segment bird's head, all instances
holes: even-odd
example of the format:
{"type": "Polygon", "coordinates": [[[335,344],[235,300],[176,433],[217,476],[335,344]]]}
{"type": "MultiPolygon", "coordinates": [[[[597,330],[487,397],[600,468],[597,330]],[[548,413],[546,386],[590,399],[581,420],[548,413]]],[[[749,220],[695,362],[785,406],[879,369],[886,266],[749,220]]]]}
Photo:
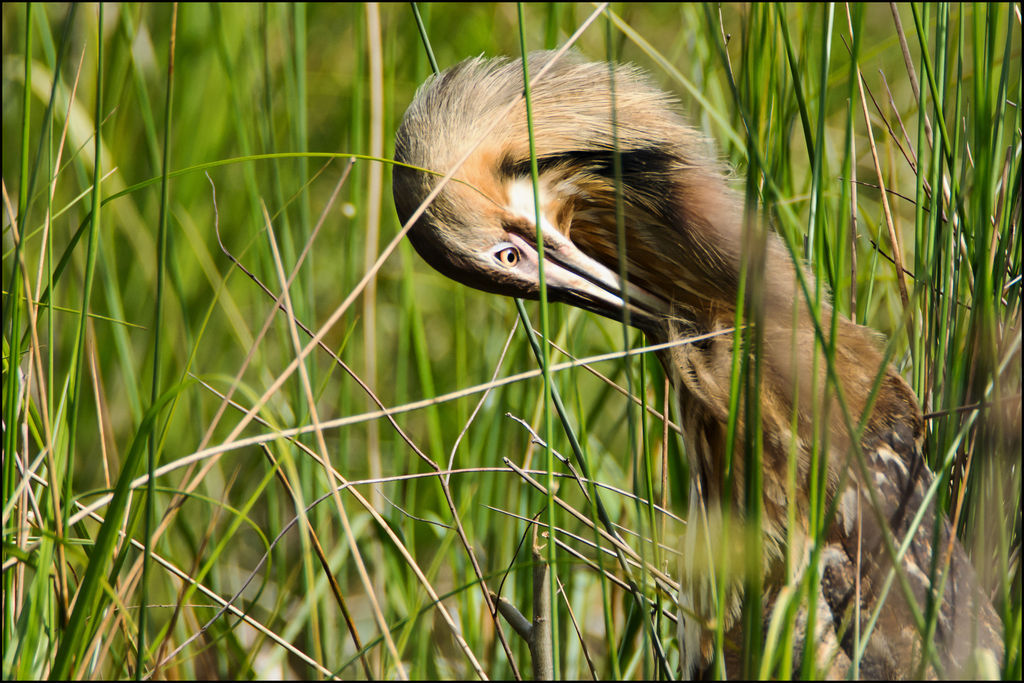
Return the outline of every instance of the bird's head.
{"type": "MultiPolygon", "coordinates": [[[[655,332],[675,301],[685,297],[686,290],[700,297],[710,294],[705,271],[727,260],[687,222],[707,223],[709,211],[732,211],[716,201],[727,190],[701,136],[684,124],[673,108],[671,100],[634,67],[582,62],[571,54],[554,63],[531,88],[534,138],[539,177],[537,197],[533,181],[520,60],[471,58],[428,80],[418,91],[397,133],[393,189],[399,217],[405,223],[443,177],[472,149],[462,165],[407,233],[418,253],[438,271],[466,285],[488,292],[537,299],[540,285],[538,235],[544,245],[544,277],[549,300],[565,302],[621,321],[628,306],[630,324],[655,332]],[[703,256],[702,265],[688,274],[677,267],[694,252],[703,256]],[[627,277],[620,278],[619,257],[624,248],[627,277]],[[625,244],[619,245],[619,222],[625,229],[625,244]],[[700,192],[710,177],[714,192],[700,192]]],[[[541,52],[529,55],[529,74],[538,74],[553,58],[553,53],[541,52]]]]}

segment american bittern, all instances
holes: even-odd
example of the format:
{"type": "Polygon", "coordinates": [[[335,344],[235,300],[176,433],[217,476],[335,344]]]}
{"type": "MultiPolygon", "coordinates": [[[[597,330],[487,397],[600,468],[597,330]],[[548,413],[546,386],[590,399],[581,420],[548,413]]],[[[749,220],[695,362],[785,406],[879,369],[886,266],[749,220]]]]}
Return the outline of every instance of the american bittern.
{"type": "MultiPolygon", "coordinates": [[[[476,144],[476,148],[407,234],[420,255],[441,273],[479,290],[536,299],[539,290],[537,236],[543,237],[547,297],[621,320],[628,301],[629,321],[656,343],[727,329],[734,325],[744,250],[744,201],[728,187],[723,167],[712,157],[705,139],[675,112],[672,100],[634,67],[581,62],[573,56],[555,62],[531,90],[541,216],[537,226],[521,61],[472,58],[426,81],[406,113],[396,139],[396,161],[445,175],[476,144]],[[626,243],[617,243],[616,192],[622,199],[626,243]],[[625,250],[626,282],[618,277],[620,247],[625,250]]],[[[864,414],[877,373],[884,375],[858,443],[867,470],[858,467],[848,430],[834,398],[825,399],[825,360],[820,351],[815,362],[815,328],[792,261],[776,235],[768,233],[759,252],[762,374],[758,400],[763,439],[761,523],[766,620],[785,580],[787,552],[800,569],[810,554],[807,485],[815,435],[815,410],[827,402],[827,493],[837,508],[819,556],[817,627],[805,638],[797,623],[798,664],[810,639],[819,674],[846,676],[854,640],[853,614],[859,601],[863,633],[893,563],[882,536],[891,532],[897,548],[903,541],[933,479],[921,452],[925,425],[913,391],[893,368],[885,366],[876,333],[840,317],[835,326],[834,376],[852,416],[864,414]],[[796,470],[795,499],[790,499],[786,473],[791,462],[796,470]],[[798,528],[786,528],[791,505],[798,528]]],[[[743,456],[732,457],[731,491],[724,486],[734,336],[727,333],[660,352],[661,361],[676,390],[694,488],[712,520],[726,498],[740,519],[745,515],[743,456]]],[[[1002,626],[978,583],[964,550],[954,536],[934,640],[942,673],[956,676],[979,649],[1002,661],[1002,626]]],[[[890,590],[859,666],[863,677],[914,677],[922,656],[921,635],[912,618],[906,590],[890,590]]],[[[680,646],[684,676],[708,666],[714,650],[707,624],[723,618],[726,631],[740,628],[741,586],[732,580],[724,603],[713,609],[708,579],[692,572],[682,578],[680,646]]],[[[927,509],[900,563],[912,597],[923,612],[930,591],[932,551],[950,548],[951,529],[944,518],[934,547],[935,510],[927,509]]],[[[404,223],[433,190],[440,177],[396,164],[393,196],[404,223]]],[[[531,75],[550,65],[553,53],[535,53],[528,58],[531,75]]],[[[832,311],[823,307],[821,329],[830,329],[832,311]]],[[[705,546],[690,542],[690,557],[705,546]]]]}

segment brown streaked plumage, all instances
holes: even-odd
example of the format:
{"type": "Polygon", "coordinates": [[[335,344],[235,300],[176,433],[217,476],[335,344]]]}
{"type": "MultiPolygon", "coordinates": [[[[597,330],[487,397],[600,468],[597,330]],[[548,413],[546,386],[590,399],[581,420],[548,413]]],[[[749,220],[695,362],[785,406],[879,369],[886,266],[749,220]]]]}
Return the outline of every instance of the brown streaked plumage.
{"type": "MultiPolygon", "coordinates": [[[[621,321],[626,297],[630,321],[657,343],[733,327],[744,244],[744,208],[705,139],[675,112],[672,99],[631,66],[614,66],[614,119],[609,65],[562,57],[531,89],[548,296],[621,321]],[[620,282],[615,210],[616,183],[620,181],[625,215],[627,280],[620,282]],[[612,158],[616,148],[621,156],[621,176],[617,181],[612,158]]],[[[424,83],[405,115],[396,140],[396,161],[444,174],[484,136],[483,140],[407,234],[420,255],[443,274],[483,291],[530,298],[538,297],[536,236],[525,104],[507,108],[523,92],[522,65],[517,60],[476,58],[461,63],[424,83]]],[[[851,414],[863,414],[877,372],[885,373],[859,445],[869,468],[866,482],[852,457],[849,436],[835,399],[828,400],[828,494],[837,498],[837,513],[821,555],[814,653],[821,674],[844,677],[850,664],[858,569],[862,630],[876,605],[890,564],[866,489],[872,487],[898,546],[903,540],[933,478],[921,453],[925,425],[911,388],[891,367],[883,368],[877,333],[839,318],[834,367],[851,414]]],[[[766,623],[785,583],[787,554],[800,572],[809,557],[807,481],[816,409],[824,406],[824,357],[814,362],[815,335],[811,315],[798,292],[796,270],[776,235],[769,234],[759,256],[762,337],[760,415],[764,440],[762,522],[766,623]],[[796,467],[796,499],[788,499],[787,471],[792,457],[796,467]],[[798,529],[786,529],[788,506],[795,507],[798,529]]],[[[714,649],[704,625],[721,616],[728,631],[739,628],[741,589],[736,582],[716,615],[699,557],[714,538],[720,501],[728,497],[741,519],[744,514],[743,456],[733,458],[733,490],[723,488],[733,337],[727,334],[661,352],[660,358],[676,389],[697,500],[706,503],[706,518],[692,510],[686,538],[680,643],[684,676],[708,666],[714,649]]],[[[956,539],[934,641],[946,676],[963,671],[977,647],[1002,661],[1002,628],[956,539]]],[[[900,587],[893,585],[860,665],[861,676],[882,678],[915,676],[922,644],[900,587]]],[[[901,565],[923,613],[929,590],[935,510],[927,509],[901,565]]],[[[404,223],[433,189],[440,176],[394,166],[394,194],[399,217],[404,223]]],[[[553,59],[553,53],[533,53],[529,65],[533,75],[553,59]]],[[[950,525],[942,519],[939,549],[949,544],[950,525]]],[[[831,310],[825,305],[823,329],[831,327],[831,310]]],[[[806,627],[806,614],[798,616],[797,629],[806,627]]]]}

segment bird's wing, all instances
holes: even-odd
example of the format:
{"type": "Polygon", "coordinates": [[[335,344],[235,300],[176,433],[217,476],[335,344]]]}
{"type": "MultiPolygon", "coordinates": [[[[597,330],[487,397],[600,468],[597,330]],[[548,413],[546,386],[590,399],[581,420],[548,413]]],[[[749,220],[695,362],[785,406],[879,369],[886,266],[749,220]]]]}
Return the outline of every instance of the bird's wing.
{"type": "Polygon", "coordinates": [[[853,660],[858,637],[863,639],[876,609],[880,613],[860,660],[860,676],[874,678],[905,678],[917,676],[922,654],[922,636],[916,624],[919,617],[925,623],[930,596],[940,600],[933,638],[935,659],[942,671],[926,666],[927,674],[957,677],[969,671],[976,651],[989,652],[994,661],[1002,660],[1002,625],[981,588],[967,555],[943,514],[936,523],[934,496],[927,498],[936,478],[926,464],[919,442],[897,427],[870,434],[861,443],[869,480],[854,479],[840,496],[837,515],[835,551],[826,554],[822,569],[822,594],[830,609],[845,652],[853,660]],[[894,547],[908,546],[898,565],[920,616],[916,617],[898,576],[889,579],[893,567],[892,556],[885,546],[879,516],[892,534],[894,547]],[[859,604],[859,635],[854,624],[854,611],[859,604]],[[878,515],[871,510],[873,496],[878,505],[878,515]]]}

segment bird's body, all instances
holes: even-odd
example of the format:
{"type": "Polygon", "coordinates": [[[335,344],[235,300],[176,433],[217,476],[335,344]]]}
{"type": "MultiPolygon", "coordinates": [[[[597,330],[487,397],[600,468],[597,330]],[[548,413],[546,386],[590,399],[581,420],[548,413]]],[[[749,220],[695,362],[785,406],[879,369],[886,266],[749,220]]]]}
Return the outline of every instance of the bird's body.
{"type": "MultiPolygon", "coordinates": [[[[524,88],[520,61],[470,59],[427,81],[408,110],[397,137],[396,160],[440,175],[394,166],[394,193],[400,219],[409,218],[443,175],[478,144],[408,234],[417,251],[441,273],[485,291],[536,299],[539,288],[536,245],[538,229],[544,238],[547,296],[620,320],[624,313],[657,344],[733,328],[743,268],[754,285],[761,366],[758,407],[762,443],[761,547],[767,624],[783,587],[802,571],[811,552],[807,487],[814,445],[825,443],[825,488],[837,511],[819,553],[820,595],[813,641],[819,674],[845,675],[853,645],[852,609],[859,597],[862,630],[866,626],[892,563],[882,538],[889,528],[900,545],[933,479],[921,452],[925,425],[912,390],[893,368],[884,366],[878,334],[820,307],[819,329],[836,335],[833,368],[839,391],[828,389],[828,371],[812,312],[798,283],[798,271],[776,235],[758,230],[703,137],[676,114],[672,101],[636,68],[564,58],[551,65],[552,52],[530,55],[529,73],[550,69],[532,88],[533,126],[539,177],[541,224],[536,226],[525,103],[519,97],[524,88]],[[843,410],[855,421],[868,414],[860,439],[853,444],[843,410]],[[626,237],[624,246],[617,239],[616,193],[620,192],[626,237]],[[621,249],[625,249],[626,281],[617,278],[621,249]],[[871,487],[881,515],[872,514],[871,487]],[[871,392],[879,372],[882,376],[876,397],[871,392]]],[[[660,352],[660,359],[676,390],[696,497],[707,517],[691,513],[685,558],[680,639],[684,676],[708,666],[713,650],[708,626],[719,616],[728,631],[739,626],[741,577],[730,582],[725,604],[715,609],[705,556],[726,500],[739,520],[746,518],[744,457],[726,458],[735,335],[722,334],[660,352]]],[[[923,614],[930,586],[932,548],[953,548],[934,641],[943,674],[963,670],[977,645],[1001,659],[1001,625],[977,583],[966,555],[943,518],[937,545],[933,546],[934,510],[927,509],[901,565],[923,614]]],[[[868,677],[914,677],[921,655],[921,639],[899,585],[892,586],[859,668],[868,677]]],[[[745,425],[741,415],[737,443],[743,443],[745,425]]]]}

